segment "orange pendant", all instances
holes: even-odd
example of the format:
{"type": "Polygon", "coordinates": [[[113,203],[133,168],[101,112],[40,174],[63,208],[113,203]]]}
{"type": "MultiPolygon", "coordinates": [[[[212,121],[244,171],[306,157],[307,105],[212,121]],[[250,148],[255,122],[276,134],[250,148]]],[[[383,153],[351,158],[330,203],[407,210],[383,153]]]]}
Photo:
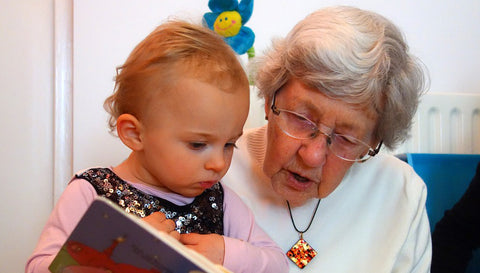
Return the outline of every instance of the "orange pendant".
{"type": "Polygon", "coordinates": [[[317,254],[317,252],[301,237],[292,247],[286,254],[299,268],[303,269],[317,254]]]}

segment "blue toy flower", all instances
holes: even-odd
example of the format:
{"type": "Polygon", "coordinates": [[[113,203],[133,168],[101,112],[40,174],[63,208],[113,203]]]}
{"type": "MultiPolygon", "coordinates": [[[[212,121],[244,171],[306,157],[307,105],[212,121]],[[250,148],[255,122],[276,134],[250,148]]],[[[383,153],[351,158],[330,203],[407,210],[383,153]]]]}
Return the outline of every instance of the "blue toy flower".
{"type": "Polygon", "coordinates": [[[203,17],[206,25],[217,33],[224,37],[227,43],[240,55],[245,53],[252,48],[255,38],[255,36],[252,30],[244,25],[250,18],[253,11],[253,0],[243,0],[239,3],[235,0],[209,0],[208,6],[212,12],[205,13],[203,17]]]}

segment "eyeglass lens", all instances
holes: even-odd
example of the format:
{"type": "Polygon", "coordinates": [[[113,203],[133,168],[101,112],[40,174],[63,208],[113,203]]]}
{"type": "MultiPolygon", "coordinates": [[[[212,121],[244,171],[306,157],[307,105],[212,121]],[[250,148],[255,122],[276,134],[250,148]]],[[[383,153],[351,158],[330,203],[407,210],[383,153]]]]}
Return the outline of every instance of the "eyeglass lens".
{"type": "Polygon", "coordinates": [[[281,130],[288,135],[297,139],[310,139],[314,138],[320,134],[322,134],[326,136],[327,145],[332,152],[333,153],[340,158],[349,161],[360,161],[365,160],[371,156],[364,152],[372,148],[350,136],[333,133],[328,133],[329,128],[321,125],[320,128],[314,123],[305,117],[297,113],[291,111],[280,109],[274,107],[275,112],[274,113],[277,119],[277,122],[281,130]],[[361,156],[363,152],[365,155],[361,156]]]}

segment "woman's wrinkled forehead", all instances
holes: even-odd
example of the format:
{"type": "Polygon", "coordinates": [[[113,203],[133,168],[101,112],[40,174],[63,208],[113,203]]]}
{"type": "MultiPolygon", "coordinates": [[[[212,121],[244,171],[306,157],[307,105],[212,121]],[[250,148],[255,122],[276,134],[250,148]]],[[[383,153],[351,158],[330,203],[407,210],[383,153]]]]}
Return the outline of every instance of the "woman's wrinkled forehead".
{"type": "MultiPolygon", "coordinates": [[[[298,79],[291,79],[276,92],[279,93],[284,89],[288,89],[290,93],[290,99],[293,104],[302,104],[305,109],[310,109],[318,112],[322,112],[326,109],[325,100],[332,102],[340,102],[338,105],[342,107],[361,114],[365,118],[375,123],[378,121],[379,114],[371,104],[365,103],[360,104],[358,103],[352,103],[351,101],[340,96],[331,96],[332,92],[325,92],[323,88],[318,88],[304,83],[298,79]],[[318,94],[321,96],[310,96],[307,94],[318,94]]],[[[325,113],[326,116],[329,113],[325,113]]]]}

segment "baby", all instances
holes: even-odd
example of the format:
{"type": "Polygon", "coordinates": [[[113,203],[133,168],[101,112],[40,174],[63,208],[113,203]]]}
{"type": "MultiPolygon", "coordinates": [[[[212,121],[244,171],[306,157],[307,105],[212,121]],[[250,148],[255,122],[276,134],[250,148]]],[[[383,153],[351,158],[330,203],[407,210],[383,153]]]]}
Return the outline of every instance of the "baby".
{"type": "Polygon", "coordinates": [[[132,152],[119,166],[84,170],[76,174],[58,201],[42,233],[37,246],[26,265],[26,272],[48,272],[49,265],[95,197],[99,195],[108,198],[129,212],[137,215],[156,228],[171,234],[187,246],[202,254],[215,263],[220,264],[234,272],[288,272],[288,262],[283,252],[255,222],[253,214],[234,192],[219,182],[228,170],[237,139],[242,135],[249,108],[249,83],[245,73],[234,52],[216,33],[202,26],[180,21],[169,21],[158,27],[134,49],[124,64],[118,68],[114,93],[106,99],[104,106],[111,115],[109,126],[132,152]]]}

